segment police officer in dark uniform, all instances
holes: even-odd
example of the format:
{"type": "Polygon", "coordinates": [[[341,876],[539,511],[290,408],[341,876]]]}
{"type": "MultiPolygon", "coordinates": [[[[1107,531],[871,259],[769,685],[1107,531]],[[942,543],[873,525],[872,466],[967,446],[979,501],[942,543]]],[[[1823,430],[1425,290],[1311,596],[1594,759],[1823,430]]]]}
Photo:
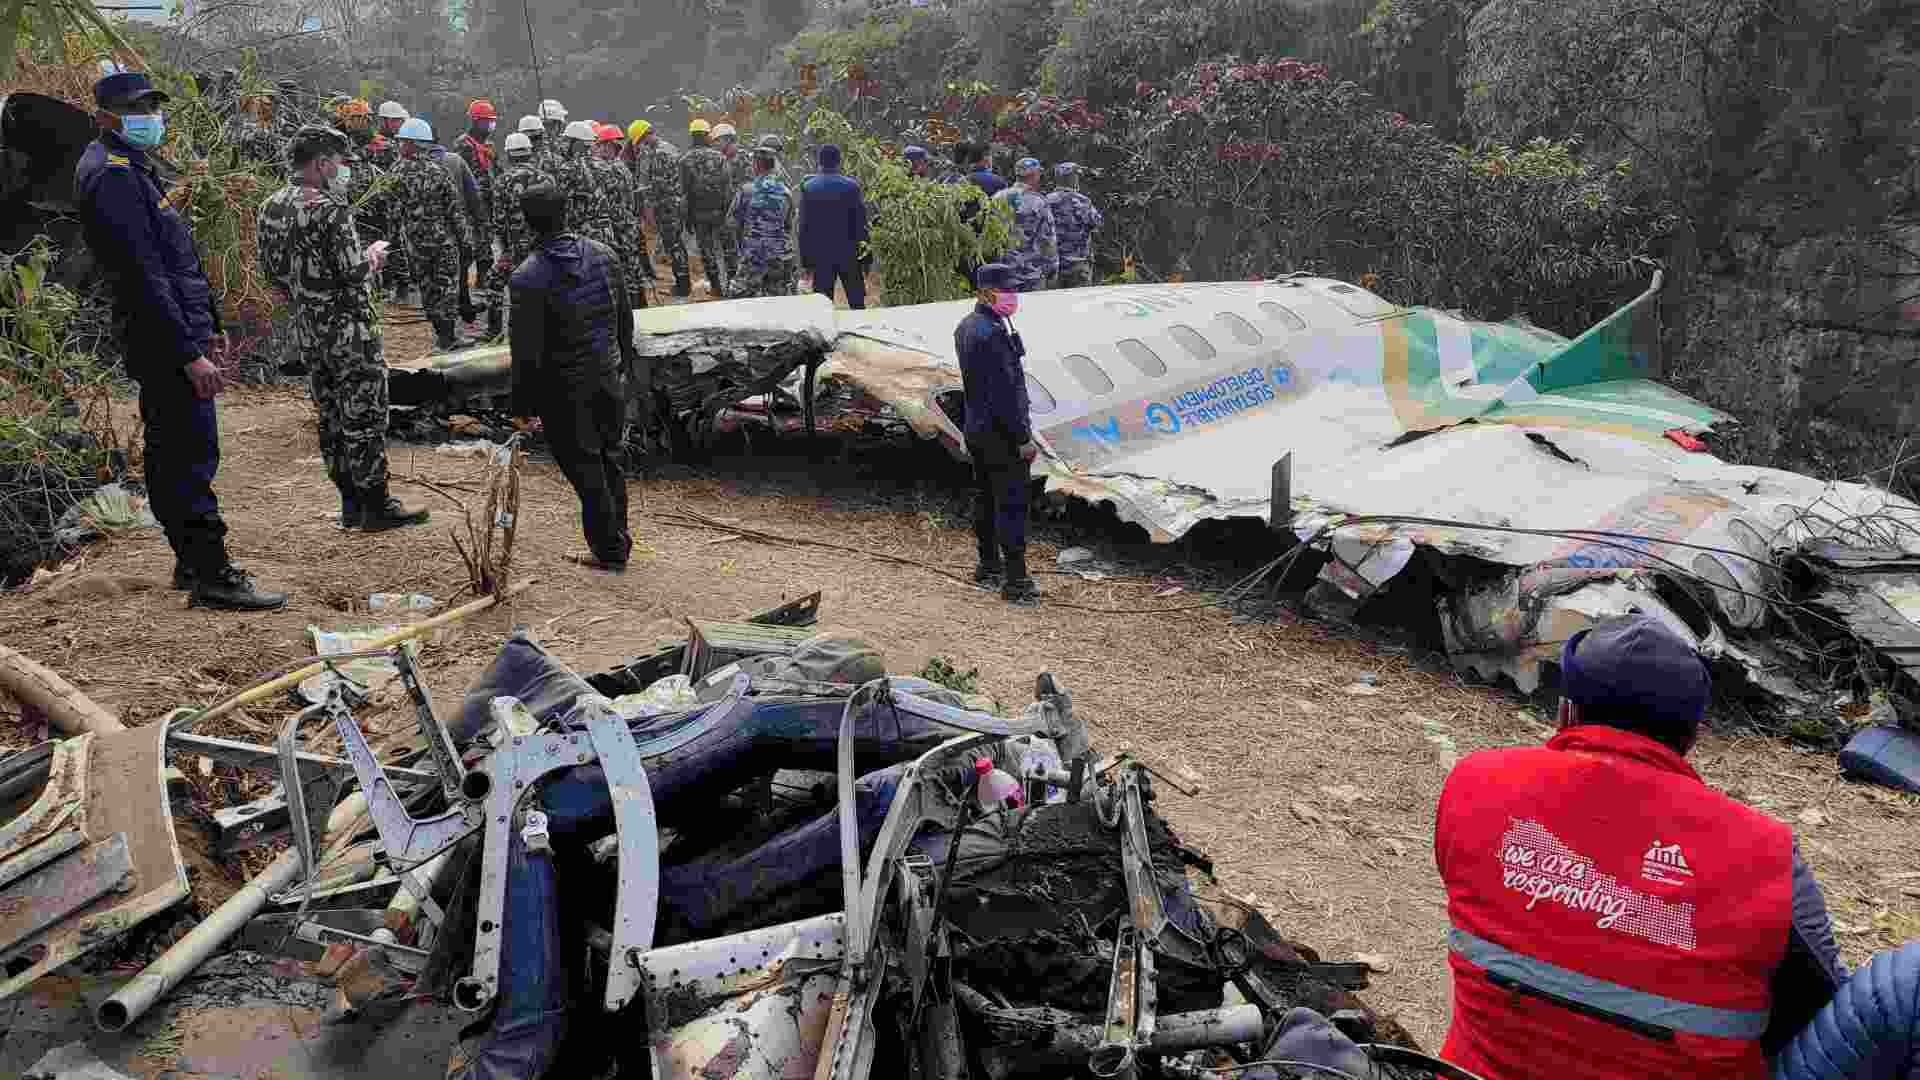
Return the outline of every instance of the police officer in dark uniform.
{"type": "Polygon", "coordinates": [[[1010,320],[1019,302],[1016,268],[1002,263],[988,263],[976,271],[977,305],[955,329],[955,346],[962,373],[965,400],[964,437],[972,463],[976,489],[974,527],[980,557],[973,580],[987,589],[998,585],[1005,601],[1025,607],[1038,603],[1041,594],[1027,569],[1025,556],[1030,467],[1039,450],[1033,438],[1023,362],[1024,347],[1010,320]]]}
{"type": "Polygon", "coordinates": [[[99,136],[84,152],[76,169],[75,196],[86,239],[111,287],[128,370],[140,387],[140,413],[145,426],[144,467],[151,509],[162,524],[175,555],[174,588],[191,591],[194,605],[239,610],[263,610],[283,606],[286,595],[262,590],[229,560],[224,540],[226,531],[211,484],[220,460],[215,400],[224,381],[207,354],[220,325],[212,294],[184,219],[162,204],[163,190],[146,155],[165,138],[161,107],[167,99],[142,72],[119,72],[98,80],[95,87],[99,136]]]}

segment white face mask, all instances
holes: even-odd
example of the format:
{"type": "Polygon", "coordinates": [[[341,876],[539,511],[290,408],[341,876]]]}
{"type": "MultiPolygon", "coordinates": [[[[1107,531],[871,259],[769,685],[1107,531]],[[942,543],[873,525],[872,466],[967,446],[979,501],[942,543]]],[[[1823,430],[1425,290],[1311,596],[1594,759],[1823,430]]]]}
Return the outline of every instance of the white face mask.
{"type": "Polygon", "coordinates": [[[342,163],[337,169],[333,176],[329,179],[329,187],[332,192],[343,194],[348,191],[351,177],[351,169],[342,163]]]}

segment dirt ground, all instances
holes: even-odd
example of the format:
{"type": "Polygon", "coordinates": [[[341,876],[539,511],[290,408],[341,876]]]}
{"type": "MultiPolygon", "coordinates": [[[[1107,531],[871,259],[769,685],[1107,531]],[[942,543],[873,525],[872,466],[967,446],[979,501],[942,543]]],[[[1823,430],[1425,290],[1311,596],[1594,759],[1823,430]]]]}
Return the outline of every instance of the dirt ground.
{"type": "MultiPolygon", "coordinates": [[[[1187,842],[1217,859],[1219,887],[1258,903],[1284,932],[1339,960],[1365,953],[1382,970],[1367,997],[1435,1046],[1449,1018],[1443,897],[1432,861],[1433,805],[1450,761],[1476,749],[1541,741],[1546,719],[1511,696],[1463,683],[1434,660],[1305,621],[1245,622],[1218,608],[1110,616],[1063,606],[1170,609],[1193,603],[1196,589],[1158,596],[1183,578],[1175,549],[1154,572],[1093,583],[1058,574],[1042,579],[1053,603],[1021,611],[946,576],[867,556],[757,542],[723,531],[666,524],[660,516],[694,511],[738,526],[874,549],[965,574],[972,540],[949,500],[887,502],[822,481],[782,493],[766,477],[716,471],[635,485],[632,528],[640,545],[625,576],[605,577],[564,560],[583,549],[575,499],[553,465],[534,461],[524,475],[515,578],[536,582],[523,596],[444,635],[423,652],[423,674],[439,701],[456,700],[511,627],[522,624],[583,673],[597,670],[683,633],[685,617],[738,617],[822,589],[822,626],[856,628],[884,651],[893,672],[915,672],[936,655],[980,672],[980,688],[1013,709],[1030,699],[1034,674],[1051,670],[1071,690],[1103,749],[1130,749],[1165,769],[1191,771],[1204,787],[1192,800],[1162,786],[1159,807],[1187,842]]],[[[397,492],[433,507],[432,525],[369,537],[337,529],[335,497],[318,458],[311,407],[298,389],[234,390],[221,400],[224,458],[217,483],[237,562],[293,598],[281,612],[240,614],[193,611],[166,585],[172,559],[157,529],[123,533],[91,546],[62,574],[108,584],[0,595],[0,639],[60,671],[132,724],[150,722],[178,704],[209,704],[311,653],[306,627],[369,626],[368,594],[415,591],[458,601],[467,580],[449,537],[484,465],[481,457],[430,447],[393,447],[397,492]]],[[[1920,934],[1920,799],[1841,780],[1833,756],[1754,736],[1710,736],[1693,756],[1708,781],[1793,824],[1827,891],[1849,963],[1920,934]]],[[[269,743],[284,704],[234,714],[217,732],[269,743]]],[[[197,859],[197,896],[220,893],[240,872],[197,859]]],[[[0,747],[19,747],[34,736],[0,715],[0,747]]],[[[1031,552],[1038,567],[1052,567],[1057,543],[1042,539],[1031,552]]],[[[1100,536],[1060,538],[1101,548],[1100,536]]]]}

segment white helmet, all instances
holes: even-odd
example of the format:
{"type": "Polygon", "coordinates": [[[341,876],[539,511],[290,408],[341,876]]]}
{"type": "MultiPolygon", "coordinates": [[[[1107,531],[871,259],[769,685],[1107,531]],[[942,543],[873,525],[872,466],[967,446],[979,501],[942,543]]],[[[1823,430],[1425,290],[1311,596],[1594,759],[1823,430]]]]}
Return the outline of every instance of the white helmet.
{"type": "Polygon", "coordinates": [[[405,120],[410,118],[409,111],[395,101],[389,100],[382,103],[378,109],[378,116],[383,119],[396,119],[405,120]]]}
{"type": "Polygon", "coordinates": [[[510,155],[517,153],[532,153],[532,144],[528,135],[519,131],[507,134],[504,144],[504,151],[510,155]]]}
{"type": "Polygon", "coordinates": [[[598,136],[592,124],[583,120],[569,122],[562,133],[564,137],[590,143],[598,142],[598,136]]]}
{"type": "Polygon", "coordinates": [[[737,137],[736,129],[729,123],[721,123],[712,129],[711,134],[713,138],[718,139],[732,137],[737,137]]]}
{"type": "Polygon", "coordinates": [[[539,115],[542,120],[565,121],[568,115],[566,108],[558,100],[548,99],[541,102],[539,109],[539,115]]]}
{"type": "Polygon", "coordinates": [[[536,134],[544,135],[544,127],[541,121],[537,116],[529,115],[524,115],[517,122],[517,133],[536,134]]]}

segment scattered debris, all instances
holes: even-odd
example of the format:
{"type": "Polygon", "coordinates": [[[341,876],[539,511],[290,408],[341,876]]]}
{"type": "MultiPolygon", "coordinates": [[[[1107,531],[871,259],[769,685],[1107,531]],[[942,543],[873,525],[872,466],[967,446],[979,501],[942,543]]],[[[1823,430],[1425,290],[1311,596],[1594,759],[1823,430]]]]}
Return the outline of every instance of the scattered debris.
{"type": "MultiPolygon", "coordinates": [[[[345,1025],[385,1003],[446,994],[480,1023],[452,1054],[451,1076],[532,1079],[564,1058],[568,1075],[641,1067],[662,1078],[807,1076],[830,1058],[847,1077],[917,1074],[960,1080],[971,1058],[1000,1078],[1119,1068],[1141,1077],[1191,1075],[1226,1050],[1246,1059],[1274,1046],[1313,1010],[1333,1052],[1362,1061],[1376,1042],[1418,1056],[1404,1030],[1353,996],[1383,957],[1325,964],[1239,902],[1203,899],[1188,883],[1190,868],[1211,872],[1153,810],[1155,791],[1197,792],[1193,769],[1097,754],[1068,694],[1045,674],[1018,715],[995,715],[969,694],[924,678],[888,675],[883,657],[855,633],[817,628],[818,594],[740,623],[690,620],[685,641],[584,679],[521,633],[513,635],[455,708],[438,711],[398,643],[386,645],[413,707],[418,738],[390,764],[376,760],[340,685],[287,723],[275,748],[194,737],[184,711],[150,728],[47,745],[30,760],[61,776],[109,738],[177,748],[278,777],[293,845],[96,1009],[103,1030],[122,1031],[217,952],[237,944],[331,979],[331,998],[298,1001],[345,1025]],[[643,1038],[560,1040],[599,1017],[645,1030],[643,1038]],[[299,751],[298,735],[321,725],[344,747],[341,759],[299,751]]],[[[945,660],[928,671],[964,686],[973,676],[945,660]]],[[[1367,799],[1357,786],[1323,789],[1344,807],[1367,799]]],[[[289,976],[255,959],[244,970],[271,981],[289,976]]],[[[1294,803],[1304,821],[1323,824],[1321,812],[1294,803]]],[[[50,866],[85,868],[69,854],[50,866]]]]}
{"type": "Polygon", "coordinates": [[[1851,776],[1920,794],[1920,735],[1896,727],[1876,726],[1867,729],[1854,736],[1840,754],[1840,763],[1843,770],[1851,776]]]}

